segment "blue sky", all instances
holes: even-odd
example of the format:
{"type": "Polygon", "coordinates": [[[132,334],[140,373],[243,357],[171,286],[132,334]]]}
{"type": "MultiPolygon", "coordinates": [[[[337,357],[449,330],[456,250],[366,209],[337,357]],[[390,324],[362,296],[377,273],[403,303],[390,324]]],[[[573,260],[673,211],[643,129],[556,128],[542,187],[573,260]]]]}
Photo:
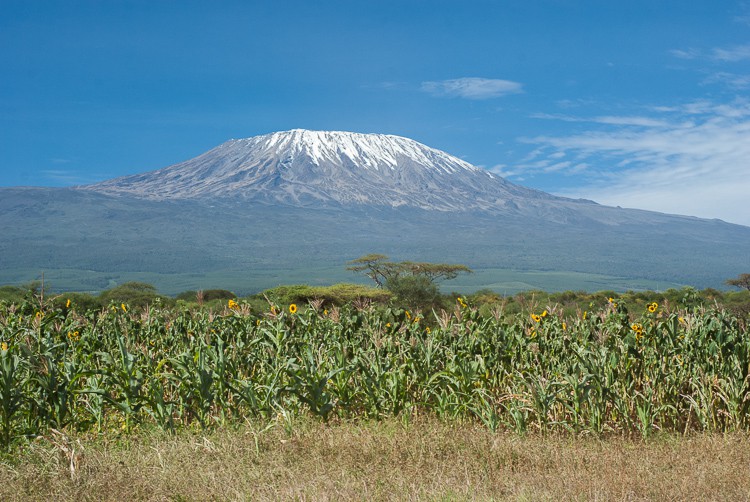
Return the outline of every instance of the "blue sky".
{"type": "Polygon", "coordinates": [[[156,169],[194,157],[224,141],[295,128],[385,133],[406,136],[500,174],[513,182],[562,195],[592,199],[601,203],[713,218],[750,226],[750,2],[709,0],[677,1],[534,0],[220,1],[64,1],[0,0],[0,185],[68,186],[156,169]]]}

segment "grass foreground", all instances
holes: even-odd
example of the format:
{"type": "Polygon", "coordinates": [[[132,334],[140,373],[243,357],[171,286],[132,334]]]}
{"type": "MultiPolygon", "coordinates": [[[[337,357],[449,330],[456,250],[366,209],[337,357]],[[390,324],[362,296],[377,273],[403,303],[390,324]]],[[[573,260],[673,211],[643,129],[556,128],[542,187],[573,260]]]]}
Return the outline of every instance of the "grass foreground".
{"type": "Polygon", "coordinates": [[[297,421],[291,428],[279,420],[262,427],[251,424],[200,433],[183,431],[173,436],[160,431],[114,438],[47,436],[38,439],[13,456],[5,456],[0,467],[0,500],[463,500],[750,500],[750,437],[746,433],[674,435],[666,434],[635,440],[617,436],[604,439],[591,436],[494,433],[473,423],[441,421],[431,417],[406,423],[396,419],[325,424],[314,420],[297,421]]]}

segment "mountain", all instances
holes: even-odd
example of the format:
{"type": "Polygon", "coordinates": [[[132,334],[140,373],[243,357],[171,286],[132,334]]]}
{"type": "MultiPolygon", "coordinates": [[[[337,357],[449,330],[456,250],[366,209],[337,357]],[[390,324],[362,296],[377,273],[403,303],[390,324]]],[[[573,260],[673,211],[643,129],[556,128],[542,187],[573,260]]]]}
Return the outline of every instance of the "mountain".
{"type": "Polygon", "coordinates": [[[157,171],[114,179],[81,188],[107,194],[126,194],[153,200],[200,199],[229,197],[299,206],[320,205],[372,205],[394,207],[404,206],[443,211],[500,209],[513,200],[560,200],[542,192],[518,186],[444,152],[430,148],[411,139],[391,135],[302,130],[298,129],[227,142],[193,159],[157,171]]]}
{"type": "Polygon", "coordinates": [[[721,287],[724,280],[747,271],[750,248],[750,228],[720,221],[603,206],[589,201],[563,198],[516,185],[450,155],[406,138],[390,135],[294,130],[227,142],[195,158],[159,170],[72,188],[0,188],[0,283],[34,279],[43,269],[56,287],[97,290],[131,279],[148,280],[167,292],[222,286],[246,293],[282,283],[351,280],[344,271],[344,262],[375,251],[400,259],[462,263],[477,269],[472,284],[506,292],[521,289],[601,289],[689,284],[698,287],[721,287]]]}

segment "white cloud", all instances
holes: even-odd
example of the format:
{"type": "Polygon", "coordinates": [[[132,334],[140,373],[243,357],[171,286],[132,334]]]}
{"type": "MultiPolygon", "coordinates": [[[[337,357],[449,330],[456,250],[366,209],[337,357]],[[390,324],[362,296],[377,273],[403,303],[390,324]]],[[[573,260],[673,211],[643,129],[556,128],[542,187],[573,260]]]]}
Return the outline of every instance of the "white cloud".
{"type": "Polygon", "coordinates": [[[438,81],[431,81],[423,82],[421,86],[421,90],[435,96],[451,96],[477,100],[494,98],[516,93],[522,92],[522,84],[513,81],[472,77],[466,77],[457,79],[438,81]]]}
{"type": "Polygon", "coordinates": [[[738,62],[746,59],[750,59],[750,43],[743,45],[738,45],[730,47],[716,47],[707,52],[702,50],[693,48],[685,49],[675,49],[668,52],[673,56],[681,59],[690,60],[706,59],[721,62],[738,62]]]}
{"type": "Polygon", "coordinates": [[[707,84],[714,84],[716,83],[723,84],[735,90],[750,87],[750,75],[739,75],[726,72],[717,72],[710,75],[701,82],[707,84]]]}
{"type": "Polygon", "coordinates": [[[586,117],[581,117],[557,114],[538,113],[530,115],[533,118],[559,120],[569,122],[588,122],[604,124],[637,126],[642,127],[665,127],[670,124],[663,120],[640,116],[608,116],[586,117]]]}
{"type": "Polygon", "coordinates": [[[717,48],[713,49],[711,57],[715,60],[729,62],[735,62],[747,59],[750,59],[750,44],[731,47],[732,48],[717,48]]]}
{"type": "Polygon", "coordinates": [[[595,117],[592,121],[599,123],[617,125],[624,125],[644,127],[666,127],[670,124],[665,121],[647,117],[637,116],[604,116],[600,117],[595,117]]]}
{"type": "Polygon", "coordinates": [[[515,165],[511,166],[504,164],[498,164],[491,167],[484,167],[486,170],[503,178],[513,178],[515,182],[523,182],[525,179],[525,174],[528,172],[524,165],[515,165]]]}
{"type": "MultiPolygon", "coordinates": [[[[580,170],[586,170],[585,185],[559,193],[563,195],[592,199],[602,203],[711,218],[717,218],[750,226],[750,205],[747,198],[750,193],[750,101],[738,100],[733,103],[718,104],[702,101],[675,107],[661,107],[656,109],[662,116],[652,118],[656,127],[633,128],[633,117],[613,117],[605,123],[614,126],[605,130],[593,129],[576,135],[536,137],[525,141],[539,145],[546,153],[540,154],[538,148],[534,161],[523,166],[526,172],[562,171],[571,175],[580,170]],[[564,165],[558,161],[560,152],[582,161],[564,165]]],[[[651,120],[637,121],[647,126],[651,120]]]]}
{"type": "Polygon", "coordinates": [[[701,55],[700,51],[693,49],[682,50],[680,49],[676,49],[668,52],[674,56],[681,59],[685,59],[690,60],[699,58],[701,55]]]}

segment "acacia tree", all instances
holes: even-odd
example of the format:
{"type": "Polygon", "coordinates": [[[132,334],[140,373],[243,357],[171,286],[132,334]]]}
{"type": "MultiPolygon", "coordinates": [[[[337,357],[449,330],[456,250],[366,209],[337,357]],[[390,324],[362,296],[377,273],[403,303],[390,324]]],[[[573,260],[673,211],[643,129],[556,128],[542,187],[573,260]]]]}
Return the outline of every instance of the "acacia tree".
{"type": "Polygon", "coordinates": [[[364,274],[375,282],[378,287],[387,289],[396,296],[399,301],[403,302],[413,308],[429,309],[438,306],[441,300],[441,296],[436,281],[441,280],[447,280],[455,278],[461,273],[472,273],[471,269],[464,265],[456,264],[441,264],[405,261],[401,262],[391,262],[386,255],[378,254],[368,254],[350,262],[348,270],[364,274]]]}
{"type": "Polygon", "coordinates": [[[459,273],[472,273],[471,269],[465,265],[457,264],[439,264],[420,262],[414,262],[407,261],[399,263],[403,271],[409,275],[418,276],[423,276],[427,278],[432,282],[439,280],[448,280],[456,278],[459,273]]]}
{"type": "Polygon", "coordinates": [[[349,262],[348,270],[364,274],[375,282],[378,287],[382,287],[388,282],[410,276],[426,278],[431,284],[439,280],[448,280],[456,278],[461,273],[472,273],[471,269],[465,265],[457,264],[442,264],[406,261],[400,262],[390,262],[387,255],[377,254],[368,254],[349,262]]]}
{"type": "Polygon", "coordinates": [[[363,273],[368,277],[373,280],[378,287],[382,288],[384,284],[394,273],[394,263],[388,261],[388,256],[381,254],[369,254],[350,261],[347,270],[353,271],[359,273],[363,273]]]}
{"type": "Polygon", "coordinates": [[[744,289],[750,291],[750,273],[742,273],[737,278],[726,280],[726,284],[744,289]]]}

